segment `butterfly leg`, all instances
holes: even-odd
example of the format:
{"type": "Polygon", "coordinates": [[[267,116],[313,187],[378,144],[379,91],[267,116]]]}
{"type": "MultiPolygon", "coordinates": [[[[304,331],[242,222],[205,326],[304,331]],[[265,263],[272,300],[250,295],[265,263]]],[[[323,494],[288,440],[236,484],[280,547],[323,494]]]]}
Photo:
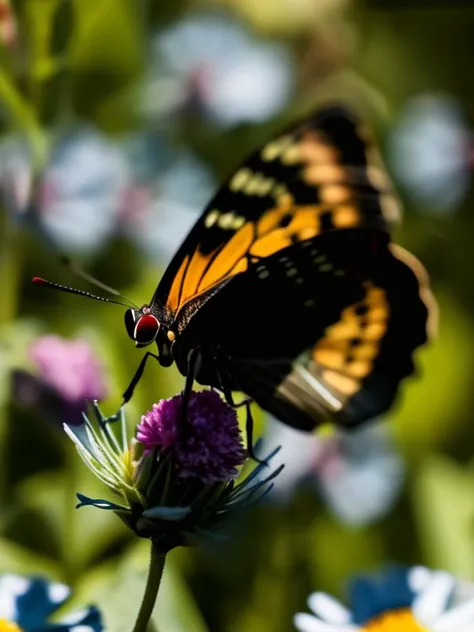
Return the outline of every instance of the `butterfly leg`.
{"type": "Polygon", "coordinates": [[[143,374],[147,361],[149,357],[153,357],[157,360],[159,360],[158,356],[150,352],[146,352],[145,356],[142,359],[129,385],[123,395],[123,405],[129,401],[133,395],[135,387],[141,378],[143,374]]]}
{"type": "Polygon", "coordinates": [[[223,374],[221,369],[223,368],[221,365],[220,369],[217,369],[217,373],[220,384],[219,390],[223,393],[226,403],[234,409],[244,406],[246,407],[246,440],[248,456],[258,463],[266,463],[256,457],[253,448],[253,426],[254,424],[250,406],[253,402],[253,399],[249,397],[245,397],[241,402],[237,403],[234,401],[231,388],[229,388],[229,383],[228,379],[224,379],[224,375],[230,377],[228,372],[223,374]]]}
{"type": "Polygon", "coordinates": [[[247,400],[241,404],[245,403],[246,407],[246,435],[247,451],[250,458],[258,463],[267,465],[267,462],[264,460],[260,460],[255,454],[253,447],[253,430],[254,424],[253,417],[251,411],[251,400],[247,399],[247,400]]]}

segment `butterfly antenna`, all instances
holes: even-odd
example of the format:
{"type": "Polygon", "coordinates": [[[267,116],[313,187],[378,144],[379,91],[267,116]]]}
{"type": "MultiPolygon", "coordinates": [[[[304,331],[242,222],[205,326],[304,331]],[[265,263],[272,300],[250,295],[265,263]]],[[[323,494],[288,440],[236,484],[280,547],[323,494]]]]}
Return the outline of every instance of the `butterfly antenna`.
{"type": "Polygon", "coordinates": [[[61,263],[64,265],[74,273],[87,281],[92,284],[115,296],[120,296],[120,293],[115,289],[111,287],[100,281],[85,271],[76,263],[66,256],[61,256],[61,263]]]}
{"type": "Polygon", "coordinates": [[[116,304],[126,307],[130,306],[124,301],[115,300],[104,297],[90,293],[86,291],[74,288],[49,281],[40,277],[34,277],[31,281],[35,284],[51,288],[60,291],[79,295],[84,296],[91,299],[98,300],[104,302],[116,304]]]}
{"type": "Polygon", "coordinates": [[[135,309],[139,309],[138,306],[131,301],[125,298],[115,289],[102,282],[82,269],[78,264],[68,257],[64,255],[60,257],[62,265],[64,265],[75,274],[90,283],[114,296],[116,296],[128,304],[127,306],[135,309]]]}

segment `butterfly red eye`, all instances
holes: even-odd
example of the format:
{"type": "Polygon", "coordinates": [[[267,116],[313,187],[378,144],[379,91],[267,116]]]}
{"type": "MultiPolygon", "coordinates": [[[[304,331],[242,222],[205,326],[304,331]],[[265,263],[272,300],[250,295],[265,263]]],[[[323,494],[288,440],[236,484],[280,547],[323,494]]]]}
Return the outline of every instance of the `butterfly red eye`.
{"type": "Polygon", "coordinates": [[[154,341],[158,333],[160,325],[158,320],[153,314],[145,314],[140,317],[136,323],[134,334],[134,338],[138,345],[143,346],[150,344],[154,341]]]}

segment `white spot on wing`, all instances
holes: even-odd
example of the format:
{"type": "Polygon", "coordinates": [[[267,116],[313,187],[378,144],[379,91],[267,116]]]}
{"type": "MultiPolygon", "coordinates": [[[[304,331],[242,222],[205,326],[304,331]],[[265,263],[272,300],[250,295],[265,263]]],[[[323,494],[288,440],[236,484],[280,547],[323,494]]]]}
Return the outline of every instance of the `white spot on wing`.
{"type": "Polygon", "coordinates": [[[338,411],[342,409],[342,403],[321,383],[304,367],[300,365],[296,365],[295,369],[308,385],[321,396],[334,411],[338,411]]]}

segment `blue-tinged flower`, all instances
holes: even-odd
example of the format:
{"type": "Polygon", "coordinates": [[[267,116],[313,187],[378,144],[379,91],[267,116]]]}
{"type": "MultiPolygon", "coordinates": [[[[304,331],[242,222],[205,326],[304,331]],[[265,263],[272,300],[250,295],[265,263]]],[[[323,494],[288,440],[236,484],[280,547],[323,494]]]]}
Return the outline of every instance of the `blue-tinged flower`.
{"type": "Polygon", "coordinates": [[[167,263],[199,216],[204,206],[210,199],[216,184],[210,170],[192,153],[183,149],[171,148],[164,140],[162,136],[150,133],[138,134],[124,140],[123,149],[129,165],[130,173],[121,207],[120,220],[122,232],[152,259],[167,263]]]}
{"type": "Polygon", "coordinates": [[[339,430],[332,435],[322,439],[313,462],[314,479],[321,495],[335,515],[344,523],[355,526],[370,524],[386,516],[398,499],[405,479],[405,466],[402,458],[394,444],[388,428],[380,423],[375,423],[353,431],[339,430]]]}
{"type": "Polygon", "coordinates": [[[60,583],[50,582],[40,577],[26,577],[10,574],[0,576],[0,632],[100,632],[104,629],[102,624],[100,612],[94,607],[89,607],[79,612],[74,612],[60,619],[54,623],[49,623],[49,617],[65,603],[69,597],[71,592],[68,586],[60,583]]]}
{"type": "Polygon", "coordinates": [[[285,469],[279,478],[279,483],[270,496],[273,500],[286,501],[303,482],[316,489],[328,506],[329,510],[341,521],[349,525],[359,526],[372,523],[387,514],[398,498],[403,485],[405,468],[401,455],[396,450],[388,428],[379,422],[348,432],[334,428],[330,434],[325,433],[310,436],[269,419],[266,440],[269,444],[283,445],[279,456],[285,463],[285,469]]]}
{"type": "MultiPolygon", "coordinates": [[[[204,539],[217,538],[216,530],[236,512],[268,492],[273,485],[269,482],[281,472],[282,466],[262,481],[258,478],[266,465],[260,463],[248,477],[238,482],[239,467],[243,465],[246,457],[235,411],[220,399],[218,394],[210,390],[191,394],[187,415],[183,417],[182,409],[183,395],[160,402],[141,418],[136,437],[129,439],[122,408],[114,417],[104,418],[95,402],[93,408],[93,417],[80,426],[65,425],[66,432],[76,445],[80,455],[93,473],[120,498],[120,504],[100,499],[91,499],[79,494],[80,506],[90,505],[115,512],[138,536],[152,539],[155,549],[163,554],[175,547],[193,545],[204,539]]],[[[275,455],[276,449],[267,459],[275,455]]]]}
{"type": "Polygon", "coordinates": [[[68,339],[55,335],[43,335],[36,338],[29,347],[29,354],[36,371],[33,375],[23,371],[16,371],[14,375],[14,398],[28,406],[43,410],[51,418],[59,417],[58,421],[62,423],[67,419],[71,423],[82,423],[82,412],[85,400],[96,399],[103,399],[107,396],[108,388],[104,369],[88,341],[80,338],[68,339]]]}
{"type": "Polygon", "coordinates": [[[446,95],[423,95],[415,98],[408,102],[395,125],[389,138],[389,160],[394,174],[413,200],[426,207],[430,212],[444,213],[454,210],[462,201],[468,189],[472,164],[472,136],[458,104],[455,99],[446,95]]]}
{"type": "Polygon", "coordinates": [[[349,586],[348,608],[327,594],[316,592],[309,596],[308,605],[314,614],[298,613],[294,619],[295,627],[302,632],[472,632],[474,628],[474,597],[460,602],[457,597],[457,583],[454,577],[443,571],[431,571],[423,567],[415,567],[408,569],[398,568],[389,569],[378,576],[356,577],[349,586]]]}
{"type": "Polygon", "coordinates": [[[117,223],[129,172],[126,158],[117,143],[90,126],[77,126],[54,133],[50,140],[51,150],[48,162],[33,186],[33,168],[31,155],[26,140],[18,136],[8,137],[0,146],[0,194],[8,210],[16,217],[25,221],[61,250],[71,253],[93,254],[117,231],[117,223]]]}
{"type": "Polygon", "coordinates": [[[143,109],[150,115],[159,115],[189,108],[198,108],[216,124],[230,126],[245,122],[262,122],[278,113],[288,102],[293,91],[293,64],[289,51],[283,44],[260,39],[242,23],[225,15],[208,13],[191,15],[164,31],[157,34],[154,44],[155,62],[144,90],[143,109]]]}
{"type": "Polygon", "coordinates": [[[53,240],[68,252],[94,252],[103,245],[105,241],[113,235],[116,229],[116,220],[123,194],[124,185],[127,175],[127,164],[124,156],[116,144],[98,131],[91,127],[79,127],[67,131],[59,137],[54,145],[49,165],[40,181],[37,202],[40,208],[42,225],[53,240]]]}

